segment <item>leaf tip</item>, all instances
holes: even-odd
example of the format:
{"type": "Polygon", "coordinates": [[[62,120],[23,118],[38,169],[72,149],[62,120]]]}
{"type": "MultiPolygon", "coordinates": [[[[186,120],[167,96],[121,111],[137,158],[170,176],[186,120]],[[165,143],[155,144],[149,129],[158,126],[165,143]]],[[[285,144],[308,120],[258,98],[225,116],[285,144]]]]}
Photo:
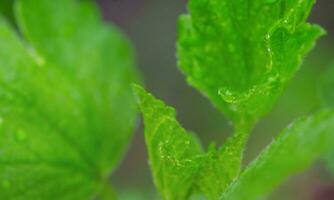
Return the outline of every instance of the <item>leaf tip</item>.
{"type": "Polygon", "coordinates": [[[132,83],[131,86],[134,94],[136,98],[138,104],[140,104],[142,99],[144,98],[145,93],[147,93],[145,89],[140,85],[136,83],[132,83]]]}

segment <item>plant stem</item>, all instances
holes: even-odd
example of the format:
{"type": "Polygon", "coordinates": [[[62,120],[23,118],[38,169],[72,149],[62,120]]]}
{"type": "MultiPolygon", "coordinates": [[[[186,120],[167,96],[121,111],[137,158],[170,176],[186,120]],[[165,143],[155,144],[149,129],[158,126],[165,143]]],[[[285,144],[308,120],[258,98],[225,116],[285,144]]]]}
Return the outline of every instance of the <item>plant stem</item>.
{"type": "Polygon", "coordinates": [[[236,142],[234,147],[238,153],[237,153],[240,157],[240,168],[243,160],[243,156],[246,145],[255,123],[248,121],[249,122],[241,123],[236,123],[234,133],[232,137],[233,138],[239,142],[236,142]]]}

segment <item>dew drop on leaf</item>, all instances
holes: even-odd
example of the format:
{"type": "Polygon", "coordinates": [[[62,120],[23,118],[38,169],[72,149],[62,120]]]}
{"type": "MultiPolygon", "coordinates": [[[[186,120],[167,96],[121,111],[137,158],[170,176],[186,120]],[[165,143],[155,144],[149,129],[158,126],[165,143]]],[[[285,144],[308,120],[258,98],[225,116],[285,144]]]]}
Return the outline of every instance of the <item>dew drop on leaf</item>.
{"type": "Polygon", "coordinates": [[[221,97],[222,97],[225,102],[230,103],[235,103],[236,99],[236,97],[231,91],[231,90],[224,88],[223,88],[219,90],[219,93],[221,97]]]}

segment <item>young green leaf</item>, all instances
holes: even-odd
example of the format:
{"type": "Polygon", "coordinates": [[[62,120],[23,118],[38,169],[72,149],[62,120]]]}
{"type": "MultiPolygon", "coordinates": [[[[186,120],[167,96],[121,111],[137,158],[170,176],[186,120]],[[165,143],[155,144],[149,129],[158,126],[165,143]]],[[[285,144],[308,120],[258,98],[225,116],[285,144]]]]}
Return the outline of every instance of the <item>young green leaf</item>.
{"type": "Polygon", "coordinates": [[[186,199],[197,193],[203,194],[209,199],[218,199],[222,193],[238,174],[240,169],[240,155],[244,140],[239,137],[244,137],[245,134],[237,134],[231,138],[219,149],[212,145],[207,153],[203,152],[199,143],[195,137],[182,128],[180,124],[177,122],[174,109],[165,105],[162,101],[156,99],[139,86],[135,86],[134,88],[139,100],[139,104],[144,117],[145,127],[145,137],[148,150],[149,158],[154,180],[157,187],[164,198],[169,200],[186,199]]]}
{"type": "Polygon", "coordinates": [[[156,99],[141,88],[136,86],[135,91],[139,98],[140,102],[140,106],[144,116],[145,124],[145,135],[149,153],[150,162],[156,184],[164,199],[188,199],[194,194],[203,194],[208,199],[219,199],[234,200],[245,199],[254,200],[266,195],[289,176],[301,171],[309,166],[315,160],[329,152],[332,148],[334,139],[334,111],[323,111],[313,116],[300,119],[291,125],[281,133],[277,140],[273,141],[269,146],[238,178],[239,166],[232,165],[235,163],[233,159],[239,159],[235,155],[233,147],[237,149],[236,140],[240,142],[244,140],[238,138],[233,141],[233,137],[218,150],[212,145],[207,153],[202,153],[196,139],[195,139],[181,127],[175,118],[175,110],[167,106],[162,102],[156,99]]]}
{"type": "Polygon", "coordinates": [[[232,120],[236,126],[245,126],[242,124],[252,124],[269,111],[287,83],[293,76],[298,69],[305,55],[313,46],[316,39],[325,33],[320,27],[305,23],[315,0],[274,0],[269,1],[257,0],[253,1],[241,0],[190,0],[189,5],[189,15],[181,16],[179,24],[178,49],[179,65],[181,70],[186,74],[189,83],[209,97],[212,102],[232,120]]]}
{"type": "Polygon", "coordinates": [[[140,108],[143,114],[145,122],[145,140],[147,145],[150,162],[150,166],[152,170],[154,181],[161,195],[167,200],[180,200],[187,199],[191,194],[200,165],[199,158],[200,160],[201,147],[196,138],[181,127],[179,123],[177,122],[174,109],[165,105],[162,101],[156,99],[150,94],[145,91],[139,86],[134,86],[135,93],[138,96],[140,108]]]}
{"type": "Polygon", "coordinates": [[[201,193],[205,195],[207,199],[214,200],[218,199],[228,186],[239,174],[241,169],[241,165],[244,143],[246,140],[242,137],[246,137],[244,133],[240,133],[233,136],[227,140],[223,146],[217,149],[213,146],[209,146],[208,152],[202,156],[201,163],[201,167],[198,173],[196,181],[196,186],[201,193]]]}
{"type": "MultiPolygon", "coordinates": [[[[208,187],[211,181],[216,181],[215,177],[227,171],[229,175],[221,177],[220,189],[214,191],[221,192],[229,182],[237,176],[240,169],[244,147],[253,125],[258,119],[269,111],[287,83],[298,69],[301,62],[306,53],[312,48],[316,39],[325,32],[319,27],[305,23],[314,2],[313,0],[304,0],[300,1],[294,0],[286,1],[280,0],[267,2],[238,0],[239,1],[203,0],[190,0],[189,5],[189,14],[181,17],[179,25],[178,48],[179,64],[180,68],[187,76],[188,82],[209,97],[211,101],[233,121],[235,126],[235,135],[231,137],[228,144],[223,148],[233,149],[232,153],[220,155],[220,159],[215,160],[220,167],[211,168],[205,172],[206,181],[204,190],[208,191],[215,187],[208,187]]],[[[213,199],[221,194],[212,192],[208,195],[213,199]]]]}
{"type": "Polygon", "coordinates": [[[223,200],[241,200],[245,199],[250,200],[255,200],[264,197],[284,180],[288,177],[301,171],[310,166],[312,162],[332,149],[334,144],[334,112],[332,111],[323,111],[312,116],[298,120],[283,131],[276,140],[271,143],[268,147],[240,176],[228,189],[221,198],[223,200]]]}
{"type": "Polygon", "coordinates": [[[135,103],[130,87],[130,83],[136,80],[137,74],[134,68],[132,50],[128,42],[116,28],[103,25],[95,6],[89,3],[80,3],[74,0],[61,0],[57,1],[39,0],[19,0],[16,5],[16,14],[19,28],[24,38],[19,37],[3,18],[0,18],[0,131],[1,136],[0,145],[0,179],[0,199],[62,199],[66,200],[79,199],[90,199],[106,186],[109,175],[119,163],[132,132],[136,115],[135,103]]]}

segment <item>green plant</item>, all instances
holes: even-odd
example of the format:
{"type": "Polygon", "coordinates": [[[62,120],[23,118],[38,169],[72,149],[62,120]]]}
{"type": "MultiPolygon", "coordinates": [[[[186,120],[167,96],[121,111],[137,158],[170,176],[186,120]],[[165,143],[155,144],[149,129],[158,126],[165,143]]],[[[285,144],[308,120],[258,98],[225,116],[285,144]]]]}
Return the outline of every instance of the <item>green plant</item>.
{"type": "Polygon", "coordinates": [[[103,199],[113,199],[113,193],[109,185],[109,176],[120,162],[133,131],[136,117],[136,107],[130,83],[137,80],[137,73],[134,68],[132,48],[126,38],[113,25],[105,26],[101,21],[97,8],[89,2],[81,2],[73,0],[18,0],[15,5],[16,21],[21,34],[16,34],[3,17],[0,17],[0,111],[0,199],[17,200],[88,199],[98,195],[103,199]]]}
{"type": "MultiPolygon", "coordinates": [[[[249,200],[263,198],[289,176],[303,170],[319,157],[332,155],[334,139],[334,112],[332,106],[332,70],[324,79],[324,100],[326,108],[312,115],[298,119],[287,128],[246,168],[242,167],[243,152],[250,133],[255,125],[271,108],[299,67],[305,56],[312,48],[317,38],[324,34],[324,29],[306,22],[315,0],[189,0],[189,14],[180,17],[177,49],[180,69],[187,77],[188,82],[209,98],[215,106],[234,123],[234,134],[219,148],[213,142],[205,151],[196,135],[184,129],[176,119],[176,111],[154,97],[139,86],[134,87],[145,122],[145,135],[154,181],[163,198],[170,200],[196,199],[249,200]]],[[[95,6],[88,1],[70,0],[17,0],[14,6],[17,32],[4,17],[0,17],[0,106],[0,199],[19,200],[71,200],[95,198],[104,199],[116,199],[115,194],[109,183],[109,178],[121,160],[134,129],[136,114],[135,101],[129,83],[138,82],[138,74],[134,67],[133,51],[129,42],[116,27],[104,25],[95,6]]],[[[3,8],[7,17],[14,23],[14,14],[3,8]]],[[[136,190],[133,195],[123,194],[124,198],[139,199],[136,190]]],[[[11,0],[4,0],[0,5],[11,5],[11,0]]],[[[329,163],[334,163],[330,156],[329,163]]]]}
{"type": "Polygon", "coordinates": [[[234,134],[218,149],[213,143],[205,152],[194,134],[187,131],[177,122],[175,110],[156,99],[139,86],[134,86],[145,121],[145,137],[152,171],[155,184],[164,199],[177,200],[196,198],[236,200],[254,200],[264,197],[289,176],[306,168],[316,159],[332,150],[334,138],[334,113],[332,109],[326,109],[308,117],[303,117],[295,121],[278,136],[250,165],[243,170],[241,164],[246,142],[251,131],[258,120],[269,112],[289,81],[298,70],[304,57],[312,48],[316,40],[326,32],[320,27],[306,22],[315,0],[256,0],[252,1],[238,0],[233,1],[221,0],[189,0],[189,14],[179,17],[178,49],[179,67],[187,77],[188,83],[200,91],[212,101],[214,105],[234,123],[234,134]]]}

